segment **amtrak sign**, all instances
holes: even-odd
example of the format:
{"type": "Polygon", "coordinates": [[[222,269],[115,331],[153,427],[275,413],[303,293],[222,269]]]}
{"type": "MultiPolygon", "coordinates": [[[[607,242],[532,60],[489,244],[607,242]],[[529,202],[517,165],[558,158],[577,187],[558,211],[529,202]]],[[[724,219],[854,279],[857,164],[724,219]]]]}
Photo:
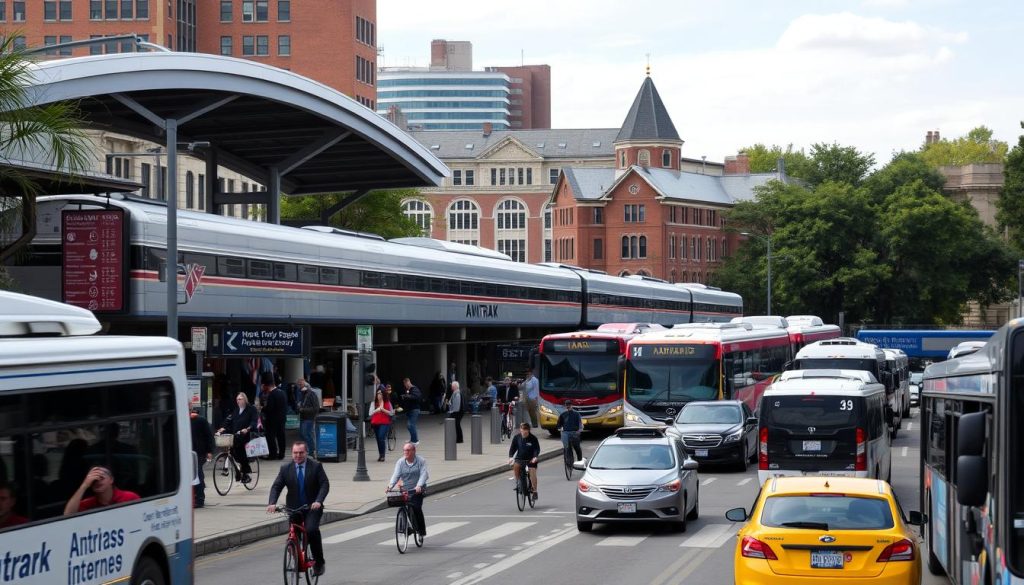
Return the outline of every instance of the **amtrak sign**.
{"type": "Polygon", "coordinates": [[[300,357],[304,355],[305,328],[299,327],[251,326],[232,327],[227,326],[222,329],[220,340],[221,354],[225,356],[283,356],[300,357]]]}

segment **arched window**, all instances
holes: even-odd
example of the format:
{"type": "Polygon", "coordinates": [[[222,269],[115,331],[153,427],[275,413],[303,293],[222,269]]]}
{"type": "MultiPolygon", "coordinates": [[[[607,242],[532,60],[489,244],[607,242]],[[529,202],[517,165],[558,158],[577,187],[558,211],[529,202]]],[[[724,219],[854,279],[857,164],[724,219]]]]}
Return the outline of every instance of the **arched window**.
{"type": "Polygon", "coordinates": [[[507,199],[500,202],[496,208],[496,248],[498,252],[506,254],[518,262],[526,262],[527,213],[525,205],[520,201],[513,199],[507,199]]]}
{"type": "Polygon", "coordinates": [[[713,253],[714,238],[708,238],[706,241],[706,258],[709,263],[715,260],[713,253]]]}
{"type": "Polygon", "coordinates": [[[469,245],[479,245],[479,209],[475,202],[471,200],[462,199],[453,202],[450,206],[448,212],[448,240],[469,245]]]}
{"type": "Polygon", "coordinates": [[[650,151],[645,149],[641,149],[638,154],[638,162],[639,166],[644,167],[650,167],[650,151]]]}
{"type": "Polygon", "coordinates": [[[630,236],[630,258],[638,258],[638,236],[630,236]]]}
{"type": "Polygon", "coordinates": [[[688,273],[684,270],[681,274],[681,282],[689,282],[688,277],[688,273]]]}
{"type": "Polygon", "coordinates": [[[626,259],[630,258],[629,237],[627,236],[622,236],[621,243],[621,258],[626,259]]]}
{"type": "Polygon", "coordinates": [[[638,258],[647,258],[647,240],[646,236],[639,236],[639,251],[638,258]]]}
{"type": "Polygon", "coordinates": [[[679,255],[681,260],[686,260],[688,256],[687,252],[688,250],[688,237],[684,234],[680,239],[680,250],[679,255]]]}
{"type": "Polygon", "coordinates": [[[637,272],[637,274],[640,276],[645,276],[649,277],[652,275],[646,270],[642,269],[637,272]]]}
{"type": "Polygon", "coordinates": [[[422,200],[416,199],[410,199],[402,202],[402,211],[404,215],[415,222],[419,227],[423,236],[427,237],[431,237],[431,232],[433,216],[430,204],[422,200]]]}
{"type": "Polygon", "coordinates": [[[672,161],[671,150],[665,149],[662,153],[662,167],[667,168],[671,168],[672,161]]]}
{"type": "Polygon", "coordinates": [[[676,283],[677,281],[676,271],[674,269],[670,271],[669,276],[669,282],[672,283],[676,283]]]}
{"type": "Polygon", "coordinates": [[[627,155],[625,150],[621,150],[623,151],[620,151],[620,168],[625,168],[626,166],[627,159],[627,155]]]}
{"type": "Polygon", "coordinates": [[[699,261],[700,257],[699,254],[700,250],[697,236],[691,238],[691,250],[690,258],[695,261],[699,261]]]}
{"type": "Polygon", "coordinates": [[[191,171],[187,171],[185,179],[185,209],[193,209],[195,206],[194,183],[194,175],[191,171]]]}
{"type": "Polygon", "coordinates": [[[618,276],[623,277],[628,276],[631,274],[629,270],[623,270],[619,272],[618,276]]]}

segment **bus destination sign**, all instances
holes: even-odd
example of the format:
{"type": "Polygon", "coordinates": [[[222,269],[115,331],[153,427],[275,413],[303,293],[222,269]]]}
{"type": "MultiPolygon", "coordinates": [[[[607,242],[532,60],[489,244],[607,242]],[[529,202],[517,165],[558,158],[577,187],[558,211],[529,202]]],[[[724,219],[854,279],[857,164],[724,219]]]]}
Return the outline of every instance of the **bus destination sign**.
{"type": "Polygon", "coordinates": [[[614,339],[593,339],[574,338],[570,339],[561,339],[547,340],[544,345],[544,353],[592,353],[615,354],[619,354],[619,341],[614,339]]]}
{"type": "Polygon", "coordinates": [[[713,359],[715,354],[715,345],[654,344],[636,344],[631,347],[629,355],[630,359],[713,359]]]}

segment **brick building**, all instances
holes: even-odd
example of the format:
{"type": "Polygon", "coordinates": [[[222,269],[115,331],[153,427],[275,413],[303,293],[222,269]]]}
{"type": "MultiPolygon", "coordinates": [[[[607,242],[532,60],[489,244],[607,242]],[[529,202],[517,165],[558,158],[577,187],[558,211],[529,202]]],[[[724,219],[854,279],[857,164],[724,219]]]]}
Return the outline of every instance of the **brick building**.
{"type": "Polygon", "coordinates": [[[486,71],[496,71],[508,75],[510,79],[509,123],[512,129],[549,129],[551,125],[551,73],[549,65],[525,65],[509,67],[487,67],[486,71]]]}

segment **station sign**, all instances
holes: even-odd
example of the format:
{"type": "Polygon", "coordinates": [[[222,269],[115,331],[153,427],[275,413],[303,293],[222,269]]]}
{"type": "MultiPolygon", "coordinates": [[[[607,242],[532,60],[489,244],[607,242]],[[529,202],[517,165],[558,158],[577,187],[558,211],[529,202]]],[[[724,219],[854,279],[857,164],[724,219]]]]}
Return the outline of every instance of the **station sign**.
{"type": "Polygon", "coordinates": [[[505,344],[499,344],[497,347],[498,355],[499,359],[505,361],[520,361],[524,362],[528,361],[532,347],[527,345],[505,344]]]}
{"type": "Polygon", "coordinates": [[[62,214],[62,299],[65,303],[84,308],[97,313],[117,313],[127,310],[126,277],[126,236],[127,224],[125,211],[118,209],[64,210],[62,214]]]}
{"type": "Polygon", "coordinates": [[[371,325],[357,325],[356,329],[357,339],[357,349],[360,351],[372,351],[373,329],[371,325]]]}
{"type": "Polygon", "coordinates": [[[224,326],[221,331],[219,348],[222,355],[227,356],[281,356],[300,357],[304,355],[304,347],[305,329],[300,327],[254,326],[224,326]]]}

